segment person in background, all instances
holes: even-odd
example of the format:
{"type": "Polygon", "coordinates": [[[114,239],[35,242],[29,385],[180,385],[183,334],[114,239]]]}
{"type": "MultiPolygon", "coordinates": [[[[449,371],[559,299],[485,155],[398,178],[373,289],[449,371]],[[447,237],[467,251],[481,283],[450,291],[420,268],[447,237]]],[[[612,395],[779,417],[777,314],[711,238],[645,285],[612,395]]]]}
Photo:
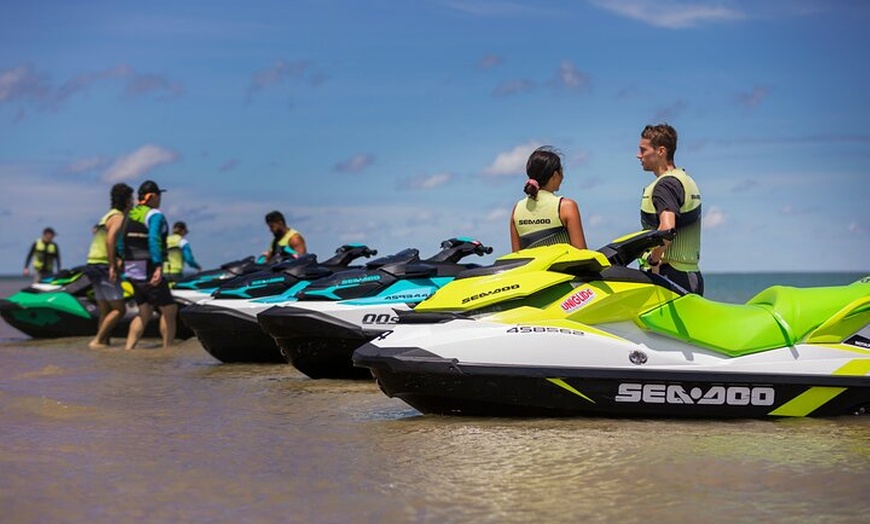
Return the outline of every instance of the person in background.
{"type": "Polygon", "coordinates": [[[263,253],[263,257],[266,263],[274,262],[286,255],[291,255],[306,254],[306,249],[305,240],[299,232],[287,226],[284,216],[278,211],[271,211],[265,217],[265,222],[272,233],[274,238],[270,246],[269,250],[263,253]]]}
{"type": "Polygon", "coordinates": [[[61,269],[61,261],[59,247],[54,241],[56,234],[54,230],[50,227],[46,227],[43,231],[42,236],[33,243],[26,257],[23,272],[24,276],[30,276],[30,272],[29,267],[32,259],[33,263],[35,281],[41,280],[53,274],[61,269]]]}
{"type": "Polygon", "coordinates": [[[126,350],[134,349],[141,338],[155,308],[160,310],[160,330],[164,349],[169,347],[175,339],[177,307],[171,294],[167,280],[163,277],[163,266],[166,256],[166,241],[168,234],[167,221],[159,208],[161,204],[163,190],[153,181],[147,180],[140,185],[138,192],[139,203],[130,211],[124,225],[124,230],[121,240],[125,274],[134,286],[136,302],[139,308],[139,315],[131,321],[126,343],[126,350]]]}
{"type": "Polygon", "coordinates": [[[701,195],[698,185],[683,169],[675,167],[674,156],[677,146],[677,131],[668,124],[646,125],[642,132],[637,157],[641,163],[643,170],[654,174],[655,178],[643,191],[641,203],[641,223],[645,230],[665,230],[676,229],[676,235],[673,240],[651,250],[645,260],[653,273],[658,273],[692,293],[704,295],[704,280],[699,268],[701,236],[701,195]]]}
{"type": "Polygon", "coordinates": [[[132,207],[133,188],[123,183],[117,183],[111,189],[110,194],[111,208],[100,220],[94,228],[94,232],[87,258],[86,273],[91,281],[100,314],[97,335],[87,344],[93,349],[109,347],[111,334],[126,310],[123,289],[121,285],[121,260],[117,252],[117,243],[127,214],[132,207]]]}
{"type": "Polygon", "coordinates": [[[564,178],[563,168],[559,154],[548,145],[535,150],[528,159],[526,169],[528,179],[523,189],[527,196],[516,204],[512,213],[510,224],[511,247],[513,251],[528,248],[562,243],[569,244],[579,249],[586,249],[586,244],[579,209],[575,201],[555,194],[559,189],[564,178]]]}
{"type": "Polygon", "coordinates": [[[188,231],[186,223],[182,221],[178,221],[173,224],[173,233],[167,237],[167,256],[164,265],[164,276],[171,282],[180,280],[183,276],[184,263],[198,271],[202,268],[195,260],[188,240],[184,238],[188,231]]]}

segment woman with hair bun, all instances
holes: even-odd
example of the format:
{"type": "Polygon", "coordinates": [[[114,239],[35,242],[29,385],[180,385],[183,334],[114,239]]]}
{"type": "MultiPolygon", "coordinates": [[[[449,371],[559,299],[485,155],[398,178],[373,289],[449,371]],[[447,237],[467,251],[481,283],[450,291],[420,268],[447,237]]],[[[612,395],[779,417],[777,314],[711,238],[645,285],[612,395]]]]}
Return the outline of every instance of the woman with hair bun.
{"type": "Polygon", "coordinates": [[[586,244],[579,209],[575,201],[555,194],[559,189],[564,177],[560,155],[549,145],[537,149],[531,154],[527,162],[526,170],[528,179],[523,190],[528,196],[516,204],[512,214],[510,228],[512,251],[529,248],[563,243],[571,245],[579,249],[586,249],[586,244]]]}

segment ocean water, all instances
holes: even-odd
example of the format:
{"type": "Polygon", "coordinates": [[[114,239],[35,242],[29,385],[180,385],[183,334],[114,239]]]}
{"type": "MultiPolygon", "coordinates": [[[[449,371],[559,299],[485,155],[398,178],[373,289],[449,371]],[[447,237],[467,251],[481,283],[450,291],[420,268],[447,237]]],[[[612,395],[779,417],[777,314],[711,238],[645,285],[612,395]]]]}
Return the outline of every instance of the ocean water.
{"type": "MultiPolygon", "coordinates": [[[[577,419],[508,419],[423,416],[400,401],[383,396],[373,382],[312,381],[286,365],[223,365],[211,358],[194,338],[162,351],[157,340],[146,340],[141,349],[129,353],[118,349],[89,351],[86,338],[32,340],[0,322],[0,521],[7,523],[80,522],[339,522],[866,522],[870,504],[870,416],[823,419],[707,421],[577,419]]],[[[741,303],[769,285],[837,285],[853,282],[864,274],[742,274],[707,276],[708,298],[741,303]]],[[[0,279],[0,298],[26,285],[20,279],[0,279]]]]}

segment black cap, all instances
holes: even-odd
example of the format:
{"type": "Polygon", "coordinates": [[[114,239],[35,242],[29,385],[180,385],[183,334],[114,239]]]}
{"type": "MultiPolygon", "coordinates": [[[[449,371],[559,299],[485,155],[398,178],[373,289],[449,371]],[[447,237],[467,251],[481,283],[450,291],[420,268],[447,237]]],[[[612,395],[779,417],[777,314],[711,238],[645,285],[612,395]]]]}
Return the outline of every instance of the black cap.
{"type": "Polygon", "coordinates": [[[167,191],[164,189],[160,189],[156,182],[151,180],[147,180],[141,184],[138,190],[138,194],[140,198],[147,194],[152,193],[161,193],[167,191]]]}

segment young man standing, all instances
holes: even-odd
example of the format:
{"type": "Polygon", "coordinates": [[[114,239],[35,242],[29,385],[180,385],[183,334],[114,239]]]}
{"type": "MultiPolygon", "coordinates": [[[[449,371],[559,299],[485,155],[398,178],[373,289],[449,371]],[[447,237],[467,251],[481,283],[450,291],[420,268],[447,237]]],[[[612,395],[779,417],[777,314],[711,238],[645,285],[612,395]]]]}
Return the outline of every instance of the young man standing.
{"type": "Polygon", "coordinates": [[[140,185],[138,192],[139,204],[131,210],[125,222],[122,239],[125,274],[134,286],[136,302],[139,308],[139,315],[131,321],[125,349],[135,349],[156,306],[160,311],[160,330],[164,349],[169,347],[175,339],[177,307],[171,294],[167,280],[163,276],[163,266],[166,256],[166,241],[168,234],[168,224],[160,209],[163,190],[153,181],[147,180],[140,185]]]}
{"type": "Polygon", "coordinates": [[[29,265],[33,260],[34,276],[35,280],[38,281],[51,275],[61,268],[60,254],[58,245],[54,242],[55,232],[50,226],[43,230],[42,236],[33,243],[27,256],[25,261],[23,273],[25,277],[30,275],[29,265]],[[55,270],[55,261],[57,267],[55,270]]]}
{"type": "Polygon", "coordinates": [[[646,260],[653,272],[662,275],[692,293],[703,295],[704,281],[699,268],[701,231],[701,193],[695,181],[683,170],[675,166],[674,156],[677,146],[677,131],[668,124],[647,125],[642,132],[637,156],[644,171],[652,172],[657,178],[644,189],[641,204],[641,222],[644,229],[668,230],[676,228],[676,235],[673,241],[666,241],[665,245],[652,250],[646,260]]]}

